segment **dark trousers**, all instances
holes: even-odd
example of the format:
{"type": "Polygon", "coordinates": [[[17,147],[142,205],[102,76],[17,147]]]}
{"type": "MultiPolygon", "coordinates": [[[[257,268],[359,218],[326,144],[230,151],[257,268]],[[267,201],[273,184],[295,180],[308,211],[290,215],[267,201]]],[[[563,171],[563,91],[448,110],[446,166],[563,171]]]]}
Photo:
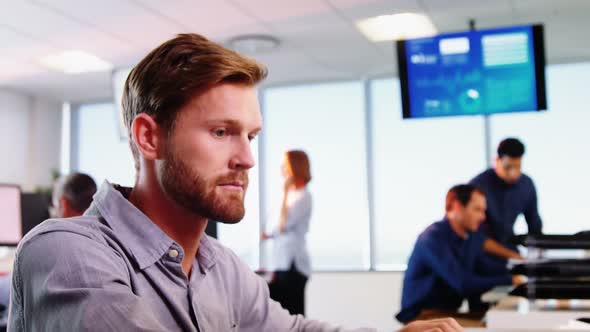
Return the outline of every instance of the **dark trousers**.
{"type": "Polygon", "coordinates": [[[294,263],[293,263],[288,271],[276,271],[273,280],[269,285],[270,297],[281,304],[283,308],[289,311],[291,315],[299,314],[304,315],[304,300],[305,288],[308,278],[297,270],[294,263]]]}

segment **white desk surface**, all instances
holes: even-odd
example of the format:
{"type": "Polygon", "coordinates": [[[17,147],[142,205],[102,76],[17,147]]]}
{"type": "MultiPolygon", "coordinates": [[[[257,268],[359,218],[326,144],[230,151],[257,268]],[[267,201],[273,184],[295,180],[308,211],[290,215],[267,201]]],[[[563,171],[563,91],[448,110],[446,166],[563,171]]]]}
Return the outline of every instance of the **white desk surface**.
{"type": "Polygon", "coordinates": [[[489,331],[510,329],[513,330],[543,331],[556,330],[590,330],[590,325],[577,321],[578,318],[590,318],[590,301],[586,300],[543,300],[529,301],[523,298],[508,296],[500,301],[498,304],[491,308],[486,315],[486,325],[489,331]]]}

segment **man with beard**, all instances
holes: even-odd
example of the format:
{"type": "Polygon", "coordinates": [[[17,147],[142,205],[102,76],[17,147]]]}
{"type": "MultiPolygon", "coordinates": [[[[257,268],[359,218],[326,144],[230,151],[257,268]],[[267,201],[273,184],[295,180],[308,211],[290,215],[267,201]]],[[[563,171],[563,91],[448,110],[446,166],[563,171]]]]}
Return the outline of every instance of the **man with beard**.
{"type": "MultiPolygon", "coordinates": [[[[209,219],[235,224],[244,217],[244,197],[248,182],[248,170],[255,165],[249,144],[263,127],[255,86],[266,76],[266,69],[253,61],[195,34],[182,34],[151,51],[130,73],[123,93],[123,113],[137,170],[135,187],[125,188],[105,182],[98,191],[90,208],[82,217],[47,221],[28,234],[19,246],[15,259],[9,326],[10,331],[339,331],[326,323],[308,320],[301,316],[293,316],[269,298],[268,286],[245,265],[234,253],[203,233],[209,219]]],[[[417,323],[406,327],[406,331],[440,330],[460,331],[456,321],[446,319],[417,323]]]]}

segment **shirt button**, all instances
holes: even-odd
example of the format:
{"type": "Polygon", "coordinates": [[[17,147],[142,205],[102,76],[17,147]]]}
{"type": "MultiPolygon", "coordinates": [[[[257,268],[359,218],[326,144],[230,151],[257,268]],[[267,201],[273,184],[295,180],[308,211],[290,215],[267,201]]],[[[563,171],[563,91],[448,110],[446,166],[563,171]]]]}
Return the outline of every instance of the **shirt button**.
{"type": "Polygon", "coordinates": [[[178,257],[179,253],[176,249],[171,249],[173,250],[170,250],[168,254],[170,256],[168,257],[174,258],[178,257]]]}

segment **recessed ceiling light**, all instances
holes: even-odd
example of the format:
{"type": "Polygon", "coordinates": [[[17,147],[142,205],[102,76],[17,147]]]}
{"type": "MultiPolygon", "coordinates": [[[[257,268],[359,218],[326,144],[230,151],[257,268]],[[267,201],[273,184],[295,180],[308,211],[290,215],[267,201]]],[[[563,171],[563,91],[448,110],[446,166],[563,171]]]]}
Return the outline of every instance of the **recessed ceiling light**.
{"type": "Polygon", "coordinates": [[[398,13],[400,14],[384,15],[360,20],[356,22],[357,28],[369,39],[374,42],[416,38],[434,36],[437,32],[433,23],[426,15],[413,13],[398,13]]]}
{"type": "Polygon", "coordinates": [[[75,74],[88,72],[107,71],[111,70],[114,66],[112,64],[93,55],[80,50],[69,50],[59,53],[46,56],[40,59],[40,63],[49,69],[56,70],[69,74],[75,74]]]}
{"type": "Polygon", "coordinates": [[[248,54],[256,54],[267,53],[276,49],[280,46],[280,40],[275,37],[269,35],[255,34],[248,34],[234,37],[227,42],[227,46],[232,49],[238,52],[248,54]]]}

